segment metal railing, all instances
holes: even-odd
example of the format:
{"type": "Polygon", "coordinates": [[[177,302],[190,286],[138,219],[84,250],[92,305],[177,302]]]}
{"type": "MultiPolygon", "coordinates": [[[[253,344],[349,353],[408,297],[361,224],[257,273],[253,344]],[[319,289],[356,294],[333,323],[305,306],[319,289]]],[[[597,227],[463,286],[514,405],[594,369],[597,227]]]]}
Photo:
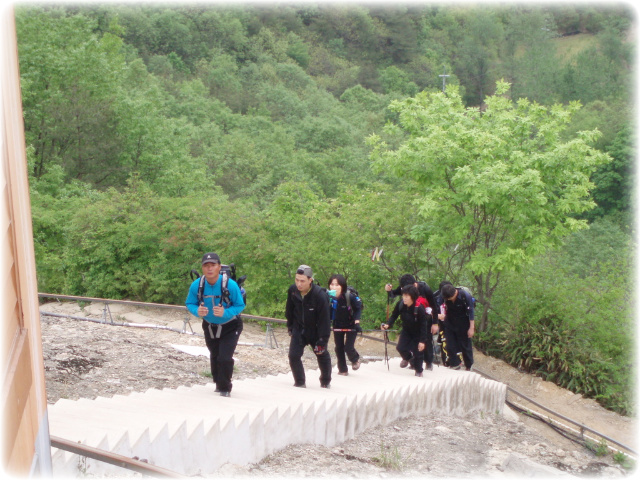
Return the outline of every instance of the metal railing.
{"type": "Polygon", "coordinates": [[[113,465],[145,475],[150,476],[164,478],[189,478],[176,472],[159,467],[138,459],[128,457],[67,440],[56,436],[50,436],[51,447],[58,448],[85,457],[93,459],[113,465]]]}

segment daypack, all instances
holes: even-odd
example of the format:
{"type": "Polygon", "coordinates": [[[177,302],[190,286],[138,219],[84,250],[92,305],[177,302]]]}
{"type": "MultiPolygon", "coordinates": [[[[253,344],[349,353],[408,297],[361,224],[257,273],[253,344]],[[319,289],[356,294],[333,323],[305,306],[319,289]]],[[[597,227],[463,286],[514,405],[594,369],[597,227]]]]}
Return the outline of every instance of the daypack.
{"type": "Polygon", "coordinates": [[[357,298],[360,299],[361,303],[361,308],[364,309],[364,305],[355,287],[351,286],[347,286],[347,291],[345,292],[345,296],[348,310],[351,312],[351,297],[357,298]]]}
{"type": "Polygon", "coordinates": [[[476,300],[469,289],[463,286],[459,286],[455,288],[457,288],[464,292],[462,296],[463,300],[464,301],[467,308],[469,308],[469,300],[471,300],[472,305],[475,310],[476,304],[476,300]]]}
{"type": "Polygon", "coordinates": [[[431,316],[433,311],[429,304],[428,300],[424,297],[423,296],[419,296],[414,304],[414,317],[416,322],[417,322],[418,310],[419,305],[424,307],[427,314],[431,316]]]}
{"type": "MultiPolygon", "coordinates": [[[[221,265],[220,274],[222,278],[221,289],[221,302],[230,303],[228,284],[229,278],[233,279],[239,286],[245,306],[246,306],[246,291],[242,285],[248,276],[244,275],[236,280],[236,271],[235,264],[221,265]]],[[[198,305],[202,304],[204,295],[204,287],[205,277],[200,275],[198,271],[193,268],[190,273],[192,280],[200,278],[198,290],[198,305]]]]}

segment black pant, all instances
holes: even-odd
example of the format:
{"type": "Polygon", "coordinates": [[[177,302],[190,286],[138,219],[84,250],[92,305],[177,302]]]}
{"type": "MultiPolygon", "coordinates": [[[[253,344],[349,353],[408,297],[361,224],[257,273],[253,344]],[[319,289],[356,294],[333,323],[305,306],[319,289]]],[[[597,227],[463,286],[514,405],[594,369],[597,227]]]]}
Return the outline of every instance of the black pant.
{"type": "Polygon", "coordinates": [[[467,369],[470,369],[473,364],[473,359],[472,340],[469,338],[466,329],[465,331],[450,328],[445,330],[445,335],[449,366],[456,367],[462,363],[458,354],[461,353],[464,364],[467,369]]]}
{"type": "Polygon", "coordinates": [[[412,365],[418,373],[423,371],[423,363],[424,353],[419,351],[418,348],[419,339],[410,335],[406,330],[402,330],[397,344],[396,349],[404,360],[411,361],[412,365]]]}
{"type": "Polygon", "coordinates": [[[239,336],[243,329],[243,324],[241,318],[237,318],[221,325],[211,324],[204,320],[202,325],[204,333],[205,343],[210,352],[210,363],[213,380],[219,390],[223,392],[230,392],[232,388],[232,384],[231,380],[234,366],[233,354],[239,340],[239,336]]]}
{"type": "Polygon", "coordinates": [[[445,335],[444,330],[444,326],[441,326],[438,335],[438,343],[440,346],[440,352],[443,366],[449,366],[449,353],[445,335]]]}
{"type": "Polygon", "coordinates": [[[351,363],[356,363],[359,359],[359,355],[355,348],[355,343],[357,335],[357,332],[353,331],[354,332],[334,332],[335,351],[337,359],[338,371],[343,373],[348,371],[346,360],[345,353],[351,363]]]}
{"type": "MultiPolygon", "coordinates": [[[[313,348],[316,344],[302,336],[298,328],[294,328],[291,333],[289,349],[289,362],[294,379],[296,385],[302,385],[306,383],[306,379],[304,367],[302,361],[302,357],[305,346],[309,345],[313,348]]],[[[320,379],[321,385],[329,385],[331,381],[331,357],[326,347],[324,352],[317,356],[318,366],[321,372],[320,379]]]]}

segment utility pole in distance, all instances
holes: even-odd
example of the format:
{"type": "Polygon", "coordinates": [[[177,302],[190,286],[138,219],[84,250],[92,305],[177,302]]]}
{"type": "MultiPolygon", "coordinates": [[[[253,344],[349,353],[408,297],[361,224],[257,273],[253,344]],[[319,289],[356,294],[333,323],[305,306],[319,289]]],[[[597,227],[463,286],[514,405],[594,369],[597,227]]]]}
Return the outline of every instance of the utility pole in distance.
{"type": "Polygon", "coordinates": [[[446,74],[446,65],[444,68],[444,73],[441,75],[438,76],[442,78],[443,85],[442,83],[442,89],[443,93],[445,93],[446,83],[446,78],[450,76],[446,74]]]}

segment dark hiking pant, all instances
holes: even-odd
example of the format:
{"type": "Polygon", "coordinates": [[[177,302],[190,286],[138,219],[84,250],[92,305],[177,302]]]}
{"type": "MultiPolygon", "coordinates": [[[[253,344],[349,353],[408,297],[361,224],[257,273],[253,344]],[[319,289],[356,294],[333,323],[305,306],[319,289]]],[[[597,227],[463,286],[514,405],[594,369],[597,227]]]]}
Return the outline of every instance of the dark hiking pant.
{"type": "Polygon", "coordinates": [[[205,342],[210,354],[210,361],[212,377],[217,388],[222,392],[230,392],[232,388],[232,378],[234,362],[233,355],[243,328],[243,324],[241,318],[237,318],[221,325],[211,324],[204,320],[202,325],[204,333],[205,342]]]}
{"type": "MultiPolygon", "coordinates": [[[[296,385],[302,385],[306,383],[306,379],[304,367],[302,361],[302,356],[304,352],[304,348],[308,345],[313,349],[315,342],[312,342],[301,335],[299,329],[294,328],[291,333],[289,349],[289,362],[294,379],[296,385]]],[[[321,355],[316,355],[319,369],[321,373],[320,380],[320,385],[329,385],[331,381],[331,359],[330,354],[326,348],[321,355]]]]}
{"type": "Polygon", "coordinates": [[[467,330],[461,331],[453,329],[445,329],[446,346],[448,355],[448,362],[450,367],[456,367],[462,363],[459,354],[462,354],[462,359],[466,368],[470,369],[473,364],[473,358],[472,339],[468,337],[467,330]]]}
{"type": "Polygon", "coordinates": [[[404,330],[402,330],[397,344],[396,349],[404,360],[410,361],[411,364],[418,373],[423,371],[423,366],[424,352],[420,352],[418,349],[419,338],[413,337],[404,330]]]}
{"type": "Polygon", "coordinates": [[[342,373],[348,372],[346,360],[347,357],[352,364],[359,360],[359,355],[355,348],[355,343],[357,335],[357,332],[353,331],[354,332],[334,332],[335,351],[337,360],[338,371],[342,373]]]}

